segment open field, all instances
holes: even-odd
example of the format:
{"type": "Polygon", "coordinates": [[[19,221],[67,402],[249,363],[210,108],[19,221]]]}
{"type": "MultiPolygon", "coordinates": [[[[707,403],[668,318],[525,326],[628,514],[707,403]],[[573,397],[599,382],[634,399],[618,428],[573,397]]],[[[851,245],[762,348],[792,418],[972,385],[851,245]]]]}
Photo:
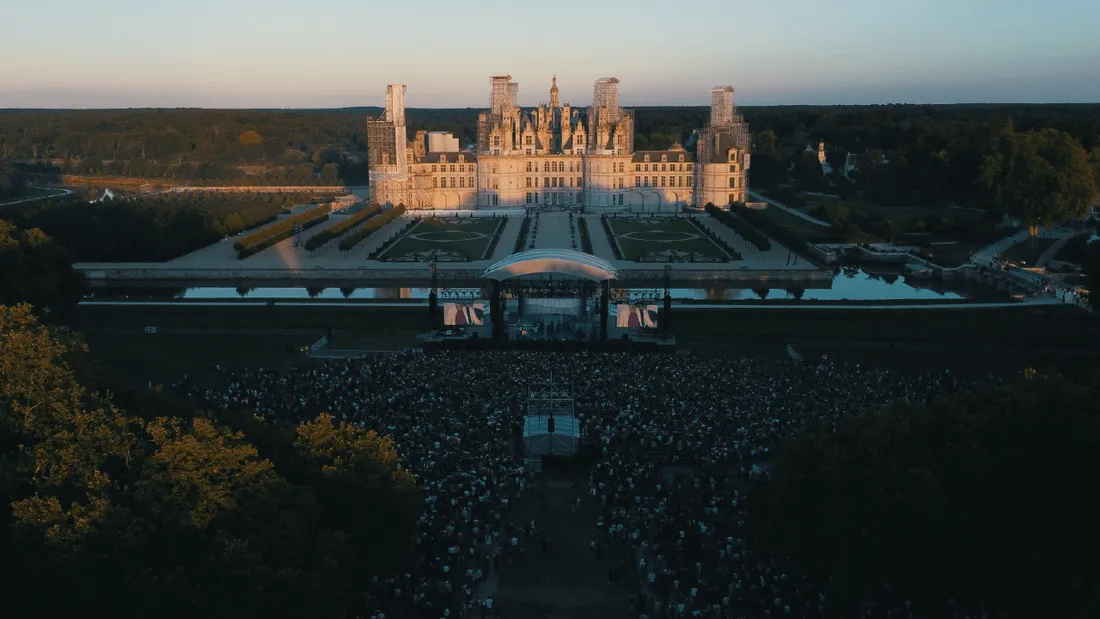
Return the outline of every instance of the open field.
{"type": "Polygon", "coordinates": [[[1048,237],[1037,237],[1026,239],[1013,245],[1001,254],[1001,257],[1011,262],[1027,266],[1034,265],[1037,260],[1043,253],[1057,242],[1057,239],[1048,237]]]}
{"type": "Polygon", "coordinates": [[[639,262],[667,262],[671,257],[674,261],[719,262],[727,260],[731,257],[710,239],[697,227],[687,219],[674,217],[611,217],[608,221],[612,232],[622,251],[623,259],[639,262]]]}
{"type": "Polygon", "coordinates": [[[770,206],[758,211],[761,215],[772,220],[777,224],[787,229],[801,239],[807,242],[837,242],[838,238],[832,228],[817,225],[777,207],[770,206]]]}
{"type": "Polygon", "coordinates": [[[904,228],[914,219],[935,216],[945,219],[964,220],[970,221],[982,218],[985,214],[978,211],[940,206],[918,206],[914,207],[888,206],[865,202],[854,199],[833,198],[825,196],[801,194],[807,204],[798,209],[812,215],[814,210],[821,206],[831,209],[839,204],[843,205],[848,211],[861,216],[873,219],[881,219],[893,221],[904,228]]]}
{"type": "Polygon", "coordinates": [[[436,261],[471,261],[482,260],[495,233],[503,220],[499,218],[480,218],[432,219],[422,220],[410,229],[385,252],[384,257],[387,261],[429,261],[434,253],[436,261]]]}
{"type": "Polygon", "coordinates": [[[24,187],[18,194],[12,197],[0,200],[0,207],[10,203],[18,203],[31,200],[37,200],[67,195],[67,191],[57,188],[35,187],[24,187]]]}
{"type": "MultiPolygon", "coordinates": [[[[780,355],[788,342],[808,358],[828,354],[830,359],[910,368],[943,367],[962,372],[988,372],[1052,366],[1068,372],[1098,365],[1093,343],[1100,337],[1100,319],[1074,307],[1057,305],[963,310],[864,310],[847,308],[779,311],[766,309],[674,311],[670,325],[679,348],[697,354],[780,355]]],[[[393,350],[420,346],[416,334],[427,328],[426,308],[295,307],[135,308],[82,306],[71,326],[86,332],[92,355],[140,380],[168,380],[186,373],[193,375],[214,364],[274,367],[304,363],[306,357],[286,350],[313,343],[331,329],[335,340],[330,349],[393,350]],[[158,334],[143,334],[145,325],[158,326],[158,334]]]]}

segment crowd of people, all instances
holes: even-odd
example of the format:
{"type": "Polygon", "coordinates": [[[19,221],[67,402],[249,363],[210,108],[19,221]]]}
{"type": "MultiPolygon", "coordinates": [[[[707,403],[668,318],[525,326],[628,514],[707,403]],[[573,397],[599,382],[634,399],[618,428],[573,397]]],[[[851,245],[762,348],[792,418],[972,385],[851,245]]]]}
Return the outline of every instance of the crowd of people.
{"type": "Polygon", "coordinates": [[[273,420],[304,421],[324,412],[392,436],[405,463],[416,476],[425,501],[410,565],[403,573],[371,584],[373,619],[497,616],[483,586],[502,558],[535,524],[514,522],[513,508],[530,491],[534,477],[524,465],[522,431],[528,386],[553,378],[573,383],[575,413],[595,458],[582,494],[599,508],[590,543],[596,555],[627,556],[634,565],[625,577],[638,578],[634,609],[638,617],[815,617],[828,615],[829,601],[820,588],[790,571],[777,558],[756,555],[745,534],[746,479],[767,473],[769,454],[781,439],[806,423],[836,420],[862,407],[900,399],[920,401],[960,387],[961,380],[947,373],[902,375],[881,369],[784,359],[500,351],[484,352],[397,353],[319,363],[286,373],[267,370],[220,371],[219,379],[199,386],[187,383],[175,387],[206,406],[255,411],[273,420]]]}

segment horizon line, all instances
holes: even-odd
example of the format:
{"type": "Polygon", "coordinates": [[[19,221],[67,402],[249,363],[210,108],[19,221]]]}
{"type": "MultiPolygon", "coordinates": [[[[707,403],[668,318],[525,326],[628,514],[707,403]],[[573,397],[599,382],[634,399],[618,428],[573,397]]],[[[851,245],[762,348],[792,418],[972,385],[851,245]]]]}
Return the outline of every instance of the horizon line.
{"type": "MultiPolygon", "coordinates": [[[[384,105],[371,105],[328,107],[230,106],[104,106],[78,107],[74,106],[42,107],[0,107],[0,112],[96,111],[311,111],[330,111],[385,110],[384,105]]],[[[940,107],[957,106],[1087,106],[1100,105],[1100,101],[1092,102],[1060,102],[1038,101],[998,102],[971,101],[967,102],[903,102],[881,103],[793,103],[771,104],[737,104],[736,108],[853,108],[910,106],[915,107],[936,106],[940,107]]],[[[709,109],[709,103],[690,105],[623,105],[624,109],[683,108],[696,108],[709,109]]],[[[485,107],[475,106],[428,107],[420,106],[406,106],[404,110],[476,110],[483,111],[485,107]]],[[[519,108],[536,108],[543,104],[520,105],[519,108]]],[[[584,110],[589,106],[580,106],[573,109],[584,110]]]]}

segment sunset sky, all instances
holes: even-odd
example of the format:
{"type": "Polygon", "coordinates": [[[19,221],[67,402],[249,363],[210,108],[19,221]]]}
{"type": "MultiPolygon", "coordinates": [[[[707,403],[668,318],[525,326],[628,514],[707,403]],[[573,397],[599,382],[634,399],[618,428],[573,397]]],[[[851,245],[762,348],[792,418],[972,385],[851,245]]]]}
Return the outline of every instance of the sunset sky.
{"type": "Polygon", "coordinates": [[[734,85],[744,105],[921,102],[1100,102],[1100,3],[1093,0],[832,0],[719,1],[673,2],[668,0],[509,2],[502,0],[423,0],[419,1],[331,0],[321,3],[280,0],[194,0],[185,4],[142,0],[0,2],[0,59],[0,107],[344,107],[382,104],[386,82],[408,83],[408,107],[482,107],[487,104],[489,75],[507,73],[520,83],[520,104],[545,102],[552,74],[556,73],[563,101],[584,105],[592,99],[592,82],[603,75],[620,77],[623,105],[700,105],[708,103],[710,87],[734,85]]]}

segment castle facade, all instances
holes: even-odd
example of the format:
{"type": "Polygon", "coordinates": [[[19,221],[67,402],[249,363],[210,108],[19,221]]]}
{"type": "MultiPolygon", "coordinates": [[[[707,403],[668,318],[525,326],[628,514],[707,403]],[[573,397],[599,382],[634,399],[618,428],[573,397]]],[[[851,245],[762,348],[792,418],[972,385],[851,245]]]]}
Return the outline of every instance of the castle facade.
{"type": "Polygon", "coordinates": [[[709,123],[692,133],[685,146],[675,143],[665,150],[634,151],[634,113],[619,106],[618,78],[603,78],[595,82],[592,104],[583,110],[561,103],[555,77],[550,88],[549,102],[527,111],[517,106],[518,84],[506,75],[490,77],[490,108],[478,115],[477,144],[463,151],[452,136],[419,131],[411,143],[407,140],[404,105],[405,85],[388,85],[384,115],[366,121],[372,202],[402,204],[411,209],[463,209],[550,206],[616,208],[638,211],[679,211],[683,206],[725,205],[746,200],[750,162],[748,126],[736,111],[732,87],[713,89],[709,123]]]}

